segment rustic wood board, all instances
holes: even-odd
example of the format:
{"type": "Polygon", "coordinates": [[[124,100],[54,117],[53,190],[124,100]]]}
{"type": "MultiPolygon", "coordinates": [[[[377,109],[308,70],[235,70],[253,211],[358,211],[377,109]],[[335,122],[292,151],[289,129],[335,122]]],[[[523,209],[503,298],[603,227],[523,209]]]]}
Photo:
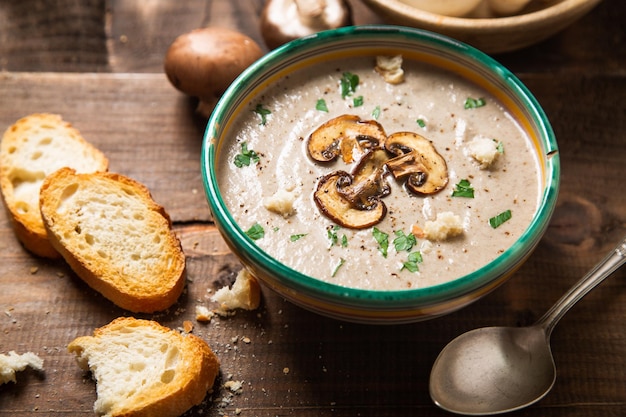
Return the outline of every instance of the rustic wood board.
{"type": "MultiPolygon", "coordinates": [[[[210,292],[232,281],[240,266],[210,222],[199,173],[199,153],[203,127],[193,114],[193,103],[172,89],[161,75],[10,73],[0,79],[0,94],[13,99],[0,105],[0,121],[5,127],[23,115],[36,111],[59,111],[111,159],[111,169],[147,183],[157,200],[171,212],[188,260],[189,280],[186,293],[172,310],[147,317],[177,329],[187,319],[195,323],[194,333],[208,340],[222,361],[221,376],[211,397],[188,415],[234,415],[239,409],[243,415],[396,415],[401,414],[444,415],[431,404],[426,387],[431,363],[445,343],[463,331],[488,324],[530,324],[622,235],[626,216],[626,195],[618,191],[626,153],[626,143],[618,137],[626,126],[626,116],[613,117],[625,87],[624,79],[595,77],[578,84],[570,77],[532,76],[524,80],[544,104],[558,135],[562,137],[563,181],[561,200],[550,229],[532,257],[507,284],[468,308],[438,320],[403,326],[367,326],[339,322],[308,313],[264,289],[264,303],[259,310],[216,319],[206,326],[195,322],[194,307],[199,304],[211,307],[210,292]],[[565,104],[600,95],[604,100],[591,110],[565,104]],[[221,385],[228,379],[244,381],[242,393],[234,394],[221,385]]],[[[79,369],[64,348],[70,340],[127,313],[119,309],[83,284],[63,262],[37,259],[26,252],[15,240],[5,214],[0,214],[0,351],[33,351],[44,357],[45,373],[26,372],[18,375],[18,383],[0,387],[0,415],[89,415],[95,396],[93,381],[79,369]]],[[[626,397],[623,391],[626,344],[623,322],[626,317],[626,281],[622,270],[571,311],[554,333],[553,346],[559,370],[559,381],[550,396],[533,409],[545,415],[560,415],[562,409],[569,415],[618,415],[626,410],[626,397]],[[582,404],[593,404],[593,412],[589,414],[582,404]]]]}
{"type": "MultiPolygon", "coordinates": [[[[241,266],[214,228],[201,186],[199,154],[205,122],[193,115],[194,102],[171,88],[162,72],[162,55],[176,35],[204,24],[236,27],[261,43],[257,22],[262,0],[210,0],[129,2],[118,0],[29,0],[0,4],[0,132],[23,115],[42,111],[60,113],[111,159],[111,169],[144,182],[171,215],[187,256],[188,280],[185,294],[171,310],[153,315],[138,315],[177,329],[188,319],[195,324],[193,332],[209,342],[223,363],[213,394],[186,415],[229,416],[447,416],[430,402],[427,387],[430,366],[443,345],[460,333],[480,326],[531,324],[626,233],[626,194],[622,189],[626,157],[626,93],[625,2],[608,0],[571,27],[551,39],[521,51],[497,57],[520,77],[545,108],[559,141],[563,181],[558,206],[547,233],[529,260],[502,287],[465,309],[433,321],[400,326],[370,326],[339,322],[304,311],[264,288],[261,308],[203,324],[195,322],[195,305],[211,306],[210,293],[232,281],[241,266]],[[243,390],[235,394],[222,385],[229,380],[243,381],[243,390]]],[[[82,283],[63,262],[39,259],[26,252],[15,239],[4,211],[0,211],[0,353],[34,351],[44,359],[44,373],[20,372],[16,382],[0,386],[0,416],[91,416],[96,387],[89,374],[80,370],[66,350],[67,342],[129,312],[120,310],[82,283]]],[[[557,382],[550,395],[533,407],[514,413],[519,416],[615,417],[626,415],[626,271],[621,269],[569,312],[553,333],[552,344],[558,370],[557,382]]],[[[352,0],[357,23],[375,23],[381,21],[356,0],[352,0]]]]}

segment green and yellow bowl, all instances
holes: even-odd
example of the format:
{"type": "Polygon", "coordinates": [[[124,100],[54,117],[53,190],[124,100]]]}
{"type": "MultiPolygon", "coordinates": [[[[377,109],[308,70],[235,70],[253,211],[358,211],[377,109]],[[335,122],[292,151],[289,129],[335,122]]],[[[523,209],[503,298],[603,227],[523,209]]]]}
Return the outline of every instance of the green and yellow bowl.
{"type": "Polygon", "coordinates": [[[201,158],[201,167],[206,195],[215,224],[228,245],[245,267],[265,285],[295,304],[323,315],[353,322],[386,324],[405,323],[434,318],[457,310],[480,298],[504,282],[528,257],[544,234],[555,207],[558,192],[560,168],[557,143],[548,120],[536,99],[514,75],[500,64],[482,52],[456,40],[423,30],[385,25],[349,27],[324,32],[294,41],[268,53],[242,73],[227,90],[217,105],[207,124],[201,158]],[[227,131],[238,128],[232,121],[245,104],[259,95],[268,85],[298,69],[322,61],[331,62],[347,54],[369,56],[402,54],[405,58],[424,62],[458,74],[483,88],[500,100],[532,139],[540,162],[542,191],[538,208],[532,220],[518,240],[491,262],[472,272],[446,283],[423,288],[388,291],[355,289],[336,285],[302,274],[271,257],[256,245],[236,222],[224,202],[216,176],[227,131]]]}

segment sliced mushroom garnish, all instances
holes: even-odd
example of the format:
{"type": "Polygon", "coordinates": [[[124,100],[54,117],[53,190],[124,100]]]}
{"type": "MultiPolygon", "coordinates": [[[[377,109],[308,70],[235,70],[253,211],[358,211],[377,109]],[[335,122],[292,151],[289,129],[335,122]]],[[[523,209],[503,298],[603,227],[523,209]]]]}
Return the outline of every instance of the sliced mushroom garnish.
{"type": "Polygon", "coordinates": [[[355,208],[362,210],[369,210],[378,204],[380,199],[386,196],[391,192],[391,188],[384,178],[385,170],[385,165],[389,158],[387,153],[383,148],[378,148],[365,154],[353,171],[351,181],[339,181],[337,184],[339,194],[345,199],[355,208]]]}
{"type": "Polygon", "coordinates": [[[312,159],[321,162],[330,162],[341,156],[345,163],[351,163],[359,158],[370,149],[380,146],[384,143],[386,136],[384,129],[379,123],[373,120],[363,120],[354,115],[342,115],[326,122],[316,129],[308,138],[307,149],[312,159]]]}
{"type": "Polygon", "coordinates": [[[406,178],[406,187],[411,191],[418,194],[430,194],[438,192],[446,186],[448,182],[447,164],[444,159],[437,151],[431,141],[414,132],[399,132],[389,135],[385,142],[385,149],[397,156],[387,162],[387,166],[395,179],[406,178]]]}
{"type": "Polygon", "coordinates": [[[396,179],[403,179],[408,176],[407,180],[412,187],[418,187],[426,183],[428,176],[428,169],[422,164],[420,155],[415,151],[411,151],[407,153],[388,160],[387,165],[389,170],[396,179]]]}
{"type": "Polygon", "coordinates": [[[386,214],[387,208],[381,199],[390,194],[391,188],[384,177],[390,172],[397,180],[405,180],[405,187],[415,194],[430,194],[438,192],[448,184],[447,164],[429,140],[413,132],[399,132],[386,137],[382,126],[374,121],[364,121],[353,115],[343,115],[324,123],[309,136],[307,147],[310,155],[315,161],[326,162],[332,161],[341,156],[345,163],[357,162],[351,174],[340,170],[327,175],[321,179],[314,194],[314,201],[322,213],[340,226],[357,229],[367,228],[380,222],[386,214]]]}
{"type": "Polygon", "coordinates": [[[380,222],[386,214],[387,209],[383,202],[379,200],[367,210],[360,209],[356,208],[338,192],[338,182],[352,182],[352,176],[348,173],[344,171],[336,171],[322,178],[318,184],[317,189],[314,194],[314,199],[317,205],[323,214],[342,227],[361,229],[372,226],[380,222]]]}

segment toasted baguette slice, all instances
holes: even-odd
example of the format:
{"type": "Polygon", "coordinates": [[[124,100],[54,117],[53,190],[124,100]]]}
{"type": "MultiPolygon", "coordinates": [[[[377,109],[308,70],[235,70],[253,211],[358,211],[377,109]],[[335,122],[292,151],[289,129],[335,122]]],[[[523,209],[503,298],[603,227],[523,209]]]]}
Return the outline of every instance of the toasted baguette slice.
{"type": "Polygon", "coordinates": [[[165,309],[174,304],[183,291],[185,276],[185,258],[180,242],[172,230],[170,218],[164,209],[153,200],[149,191],[145,186],[130,178],[114,173],[100,173],[77,174],[73,169],[63,168],[47,177],[41,187],[40,200],[41,213],[52,245],[60,253],[76,274],[90,286],[120,307],[135,312],[149,313],[165,309]]]}
{"type": "Polygon", "coordinates": [[[181,415],[194,405],[200,404],[212,387],[219,370],[219,360],[204,340],[190,334],[184,335],[150,320],[121,317],[94,331],[93,336],[78,337],[68,345],[69,352],[76,354],[79,366],[83,369],[91,371],[96,382],[97,398],[94,405],[94,411],[107,417],[125,416],[130,417],[159,416],[165,417],[181,415]]]}
{"type": "Polygon", "coordinates": [[[56,259],[60,255],[54,250],[48,241],[39,210],[39,192],[41,184],[46,176],[62,167],[71,167],[80,172],[107,171],[108,161],[105,155],[85,140],[77,130],[59,116],[51,114],[32,114],[19,120],[5,131],[0,147],[0,186],[4,202],[16,236],[26,249],[37,255],[56,259]]]}

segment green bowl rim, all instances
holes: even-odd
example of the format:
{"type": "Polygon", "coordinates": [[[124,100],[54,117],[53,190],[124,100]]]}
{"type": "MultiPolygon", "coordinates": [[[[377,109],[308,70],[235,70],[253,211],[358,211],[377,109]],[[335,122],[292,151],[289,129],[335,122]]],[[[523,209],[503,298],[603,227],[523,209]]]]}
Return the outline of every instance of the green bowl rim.
{"type": "Polygon", "coordinates": [[[462,42],[426,30],[390,25],[364,25],[346,27],[320,32],[288,43],[269,52],[249,67],[233,82],[220,99],[208,121],[202,145],[201,162],[201,172],[206,195],[215,223],[225,239],[238,250],[238,255],[253,265],[260,265],[284,286],[312,297],[345,305],[364,307],[384,306],[388,309],[424,306],[469,294],[489,285],[495,278],[509,272],[532,251],[542,236],[554,210],[559,186],[560,166],[556,138],[546,115],[536,99],[524,84],[505,67],[481,51],[462,42]],[[475,271],[451,281],[422,288],[389,291],[360,289],[340,286],[308,276],[282,264],[267,254],[249,238],[233,219],[220,196],[214,165],[210,163],[215,155],[215,146],[213,142],[224,114],[228,113],[229,101],[238,95],[241,85],[247,85],[266,70],[292,54],[297,54],[305,48],[309,48],[350,37],[373,37],[407,38],[460,55],[491,71],[502,82],[523,102],[546,145],[546,184],[539,203],[539,209],[529,226],[516,242],[493,261],[475,271]],[[231,233],[224,233],[224,229],[228,229],[231,233]]]}

